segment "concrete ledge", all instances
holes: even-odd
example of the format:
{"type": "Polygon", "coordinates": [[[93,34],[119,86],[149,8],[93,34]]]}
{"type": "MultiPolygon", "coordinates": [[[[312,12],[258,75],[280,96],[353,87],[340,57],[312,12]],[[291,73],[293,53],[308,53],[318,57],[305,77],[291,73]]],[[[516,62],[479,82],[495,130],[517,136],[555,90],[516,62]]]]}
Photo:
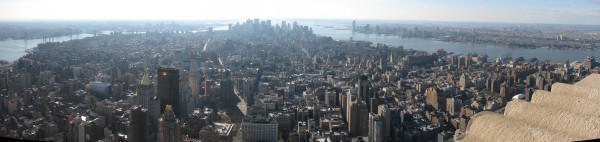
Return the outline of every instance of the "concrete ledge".
{"type": "Polygon", "coordinates": [[[600,88],[600,74],[590,74],[590,75],[586,77],[580,81],[574,84],[575,85],[580,86],[584,86],[592,88],[600,88]]]}
{"type": "Polygon", "coordinates": [[[600,100],[600,88],[594,88],[586,86],[573,85],[562,83],[554,83],[552,86],[552,90],[551,92],[559,94],[568,95],[570,95],[584,97],[591,99],[600,100]]]}
{"type": "Polygon", "coordinates": [[[563,133],[569,135],[580,137],[587,139],[600,138],[600,117],[591,116],[578,114],[564,110],[556,109],[552,107],[547,107],[534,104],[524,101],[511,101],[506,107],[505,111],[504,116],[532,125],[563,133]]]}
{"type": "Polygon", "coordinates": [[[592,100],[585,97],[575,96],[563,95],[550,92],[542,90],[535,91],[531,101],[531,103],[543,106],[552,107],[556,109],[560,109],[573,112],[573,113],[577,113],[585,115],[600,116],[600,111],[598,110],[600,107],[600,101],[596,100],[592,100]]]}
{"type": "Polygon", "coordinates": [[[469,124],[467,129],[466,136],[461,139],[457,139],[457,141],[469,141],[476,140],[474,141],[497,142],[504,142],[508,141],[519,142],[536,142],[559,141],[571,141],[582,140],[582,138],[577,137],[542,128],[524,123],[520,121],[510,118],[501,115],[493,112],[480,112],[473,116],[469,124]]]}

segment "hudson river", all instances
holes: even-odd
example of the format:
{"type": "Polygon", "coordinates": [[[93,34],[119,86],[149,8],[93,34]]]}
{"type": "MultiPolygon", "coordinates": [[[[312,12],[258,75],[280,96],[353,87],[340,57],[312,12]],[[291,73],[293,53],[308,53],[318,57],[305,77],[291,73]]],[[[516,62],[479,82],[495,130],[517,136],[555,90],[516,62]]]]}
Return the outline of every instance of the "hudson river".
{"type": "MultiPolygon", "coordinates": [[[[32,48],[37,47],[38,44],[43,42],[43,39],[39,39],[19,40],[14,40],[10,39],[8,40],[0,41],[0,60],[3,60],[11,62],[14,61],[27,54],[25,50],[32,48]]],[[[71,39],[71,36],[60,36],[58,37],[53,37],[53,42],[58,42],[67,41],[71,39]]],[[[80,39],[88,37],[92,37],[95,35],[91,34],[75,34],[77,35],[73,35],[72,39],[80,39]]]]}

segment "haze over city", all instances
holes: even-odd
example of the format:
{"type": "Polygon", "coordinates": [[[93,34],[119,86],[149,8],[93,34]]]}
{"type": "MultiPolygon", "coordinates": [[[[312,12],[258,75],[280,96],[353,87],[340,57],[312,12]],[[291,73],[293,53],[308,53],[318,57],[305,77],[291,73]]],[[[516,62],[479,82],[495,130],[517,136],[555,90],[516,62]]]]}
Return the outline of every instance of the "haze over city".
{"type": "Polygon", "coordinates": [[[600,57],[600,0],[292,0],[163,0],[0,0],[0,141],[115,142],[493,142],[522,141],[531,142],[600,140],[600,64],[595,57],[600,57]]]}
{"type": "Polygon", "coordinates": [[[314,19],[360,19],[448,21],[493,22],[528,23],[579,24],[600,24],[600,0],[594,0],[465,0],[324,0],[212,0],[189,1],[185,0],[99,0],[1,0],[0,5],[0,19],[7,20],[131,20],[187,20],[244,19],[250,17],[277,19],[307,18],[314,19]]]}

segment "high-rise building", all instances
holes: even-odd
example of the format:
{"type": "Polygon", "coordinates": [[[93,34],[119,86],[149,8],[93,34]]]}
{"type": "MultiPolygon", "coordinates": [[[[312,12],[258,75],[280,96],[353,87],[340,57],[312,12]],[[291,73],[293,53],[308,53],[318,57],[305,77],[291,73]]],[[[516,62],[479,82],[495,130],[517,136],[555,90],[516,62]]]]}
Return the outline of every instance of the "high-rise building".
{"type": "Polygon", "coordinates": [[[242,79],[242,96],[247,105],[253,105],[254,103],[254,96],[256,91],[256,87],[254,86],[255,82],[256,82],[254,78],[248,77],[246,77],[242,79]]]}
{"type": "Polygon", "coordinates": [[[220,87],[221,91],[220,91],[222,95],[221,96],[222,102],[229,105],[230,103],[231,105],[234,103],[231,99],[235,97],[234,89],[234,85],[233,81],[229,80],[221,80],[220,85],[220,87]]]}
{"type": "Polygon", "coordinates": [[[377,114],[373,113],[369,113],[369,119],[368,136],[369,142],[383,142],[382,129],[383,131],[383,123],[380,116],[377,114]]]}
{"type": "Polygon", "coordinates": [[[462,105],[462,101],[460,99],[451,97],[446,99],[446,112],[447,110],[449,114],[450,112],[450,115],[456,115],[460,113],[460,108],[462,105]]]}
{"type": "Polygon", "coordinates": [[[588,69],[592,69],[593,68],[598,64],[595,60],[595,57],[593,56],[589,56],[585,58],[582,64],[583,67],[588,69]]]}
{"type": "MultiPolygon", "coordinates": [[[[200,88],[199,83],[200,81],[198,76],[199,72],[198,62],[197,64],[198,59],[193,58],[191,62],[189,74],[188,72],[188,83],[191,90],[192,99],[193,97],[194,99],[194,103],[196,103],[195,101],[198,99],[198,95],[200,94],[199,89],[200,88]]],[[[198,104],[194,104],[196,105],[198,104]]]]}
{"type": "Polygon", "coordinates": [[[431,105],[435,110],[445,110],[446,104],[446,98],[444,92],[436,87],[431,87],[427,89],[425,93],[426,95],[426,100],[427,104],[431,105]]]}
{"type": "MultiPolygon", "coordinates": [[[[139,105],[143,108],[150,109],[152,105],[152,101],[155,95],[155,91],[154,86],[150,80],[148,71],[149,70],[145,69],[142,77],[137,88],[137,94],[133,102],[134,102],[133,105],[139,105]]],[[[150,113],[153,110],[149,110],[150,113]]]]}
{"type": "Polygon", "coordinates": [[[337,98],[338,100],[338,97],[339,99],[337,91],[336,93],[335,90],[331,89],[327,89],[325,93],[325,102],[328,107],[339,107],[339,104],[337,98]]]}
{"type": "Polygon", "coordinates": [[[186,119],[184,134],[189,135],[187,136],[193,138],[198,139],[199,137],[198,132],[204,127],[208,126],[212,124],[213,110],[211,109],[206,108],[203,110],[197,108],[190,114],[188,114],[187,121],[186,119]]]}
{"type": "Polygon", "coordinates": [[[289,98],[294,98],[296,95],[296,86],[295,82],[288,82],[287,85],[289,93],[289,98]]]}
{"type": "Polygon", "coordinates": [[[379,97],[375,96],[376,97],[373,97],[368,100],[370,105],[369,108],[369,112],[373,113],[377,113],[378,111],[378,107],[380,103],[379,102],[379,97]]]}
{"type": "Polygon", "coordinates": [[[347,116],[347,110],[348,112],[347,105],[348,107],[347,99],[348,101],[347,97],[347,93],[341,93],[339,96],[339,100],[340,104],[339,106],[341,109],[342,114],[344,119],[347,120],[346,118],[347,116]]]}
{"type": "Polygon", "coordinates": [[[346,121],[349,122],[350,122],[351,114],[351,107],[354,99],[352,94],[349,90],[344,96],[345,96],[345,109],[346,121]]]}
{"type": "Polygon", "coordinates": [[[359,86],[358,91],[358,96],[362,98],[363,100],[367,100],[367,102],[370,98],[370,90],[371,84],[369,80],[368,82],[368,76],[364,75],[361,75],[359,79],[358,86],[359,86]]]}
{"type": "Polygon", "coordinates": [[[390,136],[392,123],[391,118],[391,111],[387,104],[383,104],[378,106],[378,114],[382,123],[382,128],[381,133],[382,141],[386,141],[388,140],[390,136]]]}
{"type": "Polygon", "coordinates": [[[148,118],[148,110],[138,105],[137,106],[133,106],[130,111],[131,111],[129,124],[128,139],[129,141],[134,142],[145,142],[149,141],[149,137],[148,118]]]}
{"type": "Polygon", "coordinates": [[[183,88],[180,88],[180,94],[179,98],[180,108],[182,114],[175,114],[181,117],[179,119],[186,120],[188,115],[186,114],[192,113],[196,105],[196,102],[192,94],[191,95],[191,90],[187,82],[180,82],[180,84],[179,86],[183,88]]]}
{"type": "Polygon", "coordinates": [[[273,119],[268,117],[258,116],[253,116],[251,115],[244,118],[241,124],[240,131],[241,140],[248,142],[259,142],[257,141],[266,142],[276,142],[278,139],[278,126],[277,122],[273,119]]]}
{"type": "Polygon", "coordinates": [[[460,77],[459,82],[459,87],[467,88],[470,87],[470,81],[468,77],[464,74],[463,73],[460,77]]]}
{"type": "Polygon", "coordinates": [[[349,136],[353,137],[358,136],[366,136],[368,135],[368,131],[364,131],[365,128],[368,128],[368,118],[369,116],[368,109],[365,102],[361,99],[363,98],[358,97],[355,101],[351,103],[349,107],[350,111],[348,113],[349,118],[348,121],[348,128],[349,136]]]}
{"type": "Polygon", "coordinates": [[[160,99],[156,96],[154,96],[150,99],[149,108],[148,120],[149,124],[149,136],[150,141],[157,141],[158,124],[158,120],[161,114],[160,111],[160,99]]]}
{"type": "Polygon", "coordinates": [[[157,122],[159,115],[160,117],[160,101],[156,99],[156,93],[154,89],[154,85],[150,80],[148,69],[145,69],[139,84],[137,87],[137,92],[135,96],[133,101],[133,105],[139,105],[143,108],[147,109],[148,111],[147,117],[148,122],[149,130],[152,141],[156,136],[156,120],[157,122]]]}
{"type": "Polygon", "coordinates": [[[465,67],[467,67],[471,66],[473,61],[471,57],[471,56],[470,52],[468,55],[464,57],[464,63],[465,67]]]}
{"type": "Polygon", "coordinates": [[[181,107],[182,104],[179,102],[180,94],[179,89],[180,91],[179,84],[179,71],[178,69],[170,68],[158,68],[157,70],[158,74],[157,95],[159,97],[160,101],[161,112],[164,112],[163,106],[169,105],[173,106],[173,110],[175,114],[180,115],[184,112],[181,107]]]}
{"type": "Polygon", "coordinates": [[[171,105],[166,105],[165,107],[164,114],[159,118],[158,123],[158,142],[177,142],[182,141],[181,129],[181,125],[179,120],[176,116],[171,105]]]}
{"type": "Polygon", "coordinates": [[[147,117],[146,119],[147,125],[147,137],[148,137],[147,141],[156,141],[157,129],[157,121],[160,115],[161,110],[160,107],[160,101],[156,95],[154,83],[151,80],[149,76],[149,71],[147,67],[147,62],[148,60],[146,55],[144,58],[144,72],[141,78],[137,87],[136,94],[133,101],[133,106],[139,106],[143,109],[147,110],[145,113],[147,117]]]}
{"type": "Polygon", "coordinates": [[[66,141],[73,142],[79,142],[96,141],[100,139],[102,137],[103,133],[98,133],[101,129],[102,131],[103,126],[101,126],[99,120],[101,119],[90,117],[91,116],[81,115],[77,114],[77,115],[69,117],[68,120],[68,136],[66,140],[66,141]]]}
{"type": "Polygon", "coordinates": [[[500,85],[500,91],[499,95],[503,101],[501,102],[506,103],[509,101],[510,101],[513,96],[511,96],[510,91],[509,84],[508,86],[506,82],[505,82],[500,85]]]}
{"type": "Polygon", "coordinates": [[[352,32],[355,33],[356,28],[356,24],[355,20],[353,20],[352,25],[352,32]]]}

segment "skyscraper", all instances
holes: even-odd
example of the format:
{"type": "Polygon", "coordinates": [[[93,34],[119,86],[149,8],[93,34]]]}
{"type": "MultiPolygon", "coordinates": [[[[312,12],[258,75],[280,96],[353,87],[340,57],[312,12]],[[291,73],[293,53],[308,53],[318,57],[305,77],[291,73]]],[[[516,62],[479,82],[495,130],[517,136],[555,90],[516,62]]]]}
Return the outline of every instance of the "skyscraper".
{"type": "Polygon", "coordinates": [[[359,97],[348,106],[351,109],[348,113],[349,118],[348,121],[348,130],[349,134],[351,137],[358,136],[366,136],[368,135],[368,131],[361,130],[368,128],[369,111],[367,107],[366,108],[366,103],[359,97]]]}
{"type": "Polygon", "coordinates": [[[435,110],[439,110],[444,111],[446,108],[446,96],[443,91],[444,90],[441,90],[436,87],[431,87],[427,89],[425,93],[426,95],[426,100],[427,104],[431,105],[435,110]]]}
{"type": "Polygon", "coordinates": [[[158,118],[160,114],[160,107],[155,107],[158,106],[158,101],[154,100],[155,96],[156,98],[154,84],[150,81],[148,69],[146,68],[141,78],[138,86],[137,87],[137,94],[134,98],[133,105],[139,105],[143,108],[148,109],[148,117],[151,136],[155,131],[156,125],[155,125],[158,118]]]}
{"type": "Polygon", "coordinates": [[[378,106],[378,114],[382,123],[381,135],[382,139],[380,140],[384,141],[387,141],[390,136],[391,127],[392,123],[391,118],[391,111],[387,104],[383,104],[378,106]]]}
{"type": "Polygon", "coordinates": [[[468,77],[463,73],[460,77],[459,82],[459,87],[467,88],[470,87],[470,81],[468,77]]]}
{"type": "Polygon", "coordinates": [[[355,33],[356,28],[356,24],[355,20],[353,20],[352,25],[352,32],[355,33]]]}
{"type": "Polygon", "coordinates": [[[369,142],[383,142],[382,132],[383,128],[383,123],[381,119],[380,115],[373,113],[369,113],[369,119],[368,136],[369,142]]]}
{"type": "MultiPolygon", "coordinates": [[[[151,80],[149,76],[149,71],[147,67],[147,62],[148,60],[146,55],[144,58],[144,72],[141,78],[137,87],[136,94],[133,101],[133,106],[138,106],[142,108],[148,110],[144,113],[147,117],[145,122],[147,122],[147,137],[146,141],[156,141],[157,129],[157,121],[160,115],[160,102],[156,96],[155,87],[151,80]]],[[[131,119],[134,120],[136,119],[131,119]]]]}
{"type": "Polygon", "coordinates": [[[150,100],[154,95],[154,87],[149,78],[148,71],[146,68],[145,70],[137,88],[137,96],[135,100],[134,101],[134,105],[140,105],[145,108],[150,108],[149,105],[150,100]]]}
{"type": "Polygon", "coordinates": [[[78,114],[74,116],[70,116],[68,119],[68,131],[66,139],[66,141],[73,142],[77,142],[96,141],[102,137],[102,133],[96,133],[101,130],[103,126],[99,125],[102,123],[99,118],[95,118],[91,116],[78,114]]]}
{"type": "Polygon", "coordinates": [[[148,119],[148,110],[138,105],[139,106],[133,106],[131,109],[130,121],[128,135],[128,139],[132,142],[145,142],[149,141],[149,131],[147,117],[148,119]]]}
{"type": "MultiPolygon", "coordinates": [[[[200,94],[199,89],[200,88],[199,83],[200,81],[198,76],[199,72],[198,62],[197,64],[198,59],[193,58],[191,62],[189,74],[188,72],[188,84],[191,90],[191,93],[192,97],[194,100],[194,103],[196,103],[195,101],[198,100],[198,95],[200,94]]],[[[194,104],[196,105],[198,104],[194,104]]]]}
{"type": "Polygon", "coordinates": [[[166,105],[164,110],[164,114],[159,118],[158,123],[158,142],[177,142],[182,141],[181,130],[181,125],[179,120],[174,113],[171,105],[166,105]]]}
{"type": "Polygon", "coordinates": [[[158,68],[157,70],[158,74],[157,95],[159,97],[160,101],[161,112],[164,112],[163,106],[169,105],[173,106],[173,109],[174,113],[181,116],[184,111],[182,110],[181,105],[182,105],[179,101],[180,96],[179,89],[180,91],[179,84],[179,71],[178,69],[170,68],[158,68]]]}
{"type": "Polygon", "coordinates": [[[221,96],[222,102],[228,105],[230,104],[233,105],[234,101],[233,103],[232,98],[236,97],[235,96],[234,89],[234,82],[230,80],[221,80],[220,84],[221,90],[222,91],[220,91],[222,95],[221,96]]]}
{"type": "Polygon", "coordinates": [[[368,109],[370,105],[369,99],[370,101],[370,90],[371,84],[369,80],[368,81],[368,76],[364,75],[361,75],[359,79],[358,86],[359,86],[358,91],[358,97],[362,98],[363,101],[364,99],[367,104],[368,109]]]}

